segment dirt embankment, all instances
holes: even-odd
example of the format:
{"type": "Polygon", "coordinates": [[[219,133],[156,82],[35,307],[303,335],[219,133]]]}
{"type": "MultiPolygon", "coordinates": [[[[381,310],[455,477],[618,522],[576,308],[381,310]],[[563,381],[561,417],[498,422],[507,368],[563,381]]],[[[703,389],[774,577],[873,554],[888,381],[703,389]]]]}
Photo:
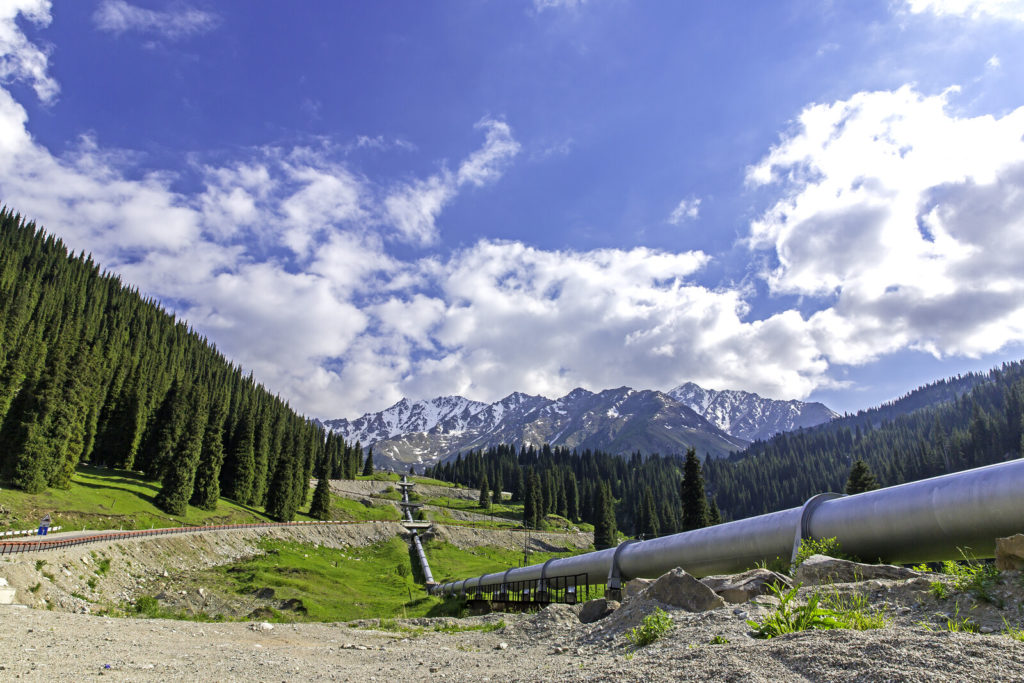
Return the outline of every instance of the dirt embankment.
{"type": "Polygon", "coordinates": [[[273,538],[340,548],[371,545],[405,532],[399,524],[390,522],[368,522],[359,524],[298,526],[290,527],[213,531],[75,546],[68,548],[7,556],[0,562],[0,576],[16,589],[15,602],[33,607],[86,613],[98,604],[116,604],[129,601],[139,596],[174,590],[172,574],[226,564],[262,553],[259,544],[262,539],[273,538]]]}

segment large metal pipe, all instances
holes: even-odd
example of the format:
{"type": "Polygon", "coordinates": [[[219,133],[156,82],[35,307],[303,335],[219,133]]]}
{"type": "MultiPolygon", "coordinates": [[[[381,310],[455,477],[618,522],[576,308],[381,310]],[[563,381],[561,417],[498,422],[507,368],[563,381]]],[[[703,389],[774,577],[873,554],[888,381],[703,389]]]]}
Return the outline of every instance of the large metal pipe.
{"type": "Polygon", "coordinates": [[[696,576],[743,571],[760,561],[790,557],[801,538],[837,538],[842,551],[867,559],[896,563],[913,563],[959,558],[962,547],[978,558],[994,557],[995,538],[1024,532],[1024,461],[1020,459],[849,496],[822,495],[812,498],[804,506],[609,549],[548,561],[547,566],[539,564],[443,584],[434,591],[445,594],[464,593],[470,589],[549,577],[588,574],[591,583],[603,583],[606,577],[655,578],[677,566],[696,576]]]}
{"type": "Polygon", "coordinates": [[[424,577],[425,584],[429,588],[435,584],[426,556],[417,532],[413,531],[412,536],[413,543],[419,558],[424,577]]]}

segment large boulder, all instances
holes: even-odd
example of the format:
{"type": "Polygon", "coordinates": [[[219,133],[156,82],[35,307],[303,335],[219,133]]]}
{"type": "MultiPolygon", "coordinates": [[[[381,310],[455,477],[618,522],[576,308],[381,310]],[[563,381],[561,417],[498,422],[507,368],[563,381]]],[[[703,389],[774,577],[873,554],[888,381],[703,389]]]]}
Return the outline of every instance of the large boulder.
{"type": "Polygon", "coordinates": [[[996,568],[1004,571],[1024,569],[1024,534],[1016,534],[1009,537],[996,539],[996,568]]]}
{"type": "Polygon", "coordinates": [[[893,565],[876,564],[866,564],[819,555],[812,555],[798,566],[794,574],[795,581],[807,585],[821,585],[833,583],[851,583],[878,579],[893,580],[903,580],[924,576],[921,572],[893,565]]]}
{"type": "Polygon", "coordinates": [[[699,581],[730,603],[743,603],[757,596],[771,593],[771,585],[776,584],[784,588],[792,588],[793,582],[789,577],[763,568],[756,568],[739,574],[731,575],[720,575],[704,577],[699,581]]]}
{"type": "Polygon", "coordinates": [[[725,603],[721,597],[694,577],[680,568],[675,568],[660,577],[641,594],[643,598],[656,600],[664,604],[680,608],[692,612],[704,611],[724,607],[725,603]]]}
{"type": "Polygon", "coordinates": [[[602,598],[586,602],[581,606],[578,616],[581,623],[589,624],[597,621],[610,614],[619,607],[620,603],[616,601],[602,598]]]}

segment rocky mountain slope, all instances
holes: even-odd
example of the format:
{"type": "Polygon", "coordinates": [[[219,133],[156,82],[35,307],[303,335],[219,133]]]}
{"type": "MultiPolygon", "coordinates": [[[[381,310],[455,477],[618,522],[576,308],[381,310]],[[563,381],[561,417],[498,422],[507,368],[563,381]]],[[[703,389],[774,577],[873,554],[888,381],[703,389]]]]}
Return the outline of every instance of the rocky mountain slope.
{"type": "Polygon", "coordinates": [[[579,388],[560,398],[553,399],[516,392],[491,405],[455,396],[412,402],[405,398],[384,411],[367,414],[355,420],[340,419],[323,422],[350,442],[374,447],[375,463],[404,468],[410,463],[431,464],[458,453],[502,443],[563,446],[580,449],[596,449],[625,455],[637,451],[645,453],[680,453],[692,446],[700,453],[719,457],[743,448],[752,441],[785,430],[818,424],[836,415],[822,404],[764,399],[752,393],[735,391],[707,391],[690,382],[667,393],[623,387],[595,393],[579,388]]]}
{"type": "Polygon", "coordinates": [[[779,433],[817,425],[835,418],[839,415],[820,402],[809,403],[793,400],[786,401],[763,398],[754,393],[732,390],[720,391],[703,389],[691,381],[666,392],[671,396],[689,407],[719,428],[733,436],[749,441],[764,440],[779,433]]]}

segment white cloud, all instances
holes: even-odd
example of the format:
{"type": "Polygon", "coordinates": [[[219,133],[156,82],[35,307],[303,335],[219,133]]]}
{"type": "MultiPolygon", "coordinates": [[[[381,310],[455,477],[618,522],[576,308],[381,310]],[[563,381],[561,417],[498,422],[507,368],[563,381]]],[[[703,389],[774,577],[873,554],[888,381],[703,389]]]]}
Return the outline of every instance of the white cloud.
{"type": "Polygon", "coordinates": [[[928,12],[939,16],[946,15],[962,16],[973,19],[988,17],[1020,21],[1024,21],[1024,0],[906,0],[910,11],[914,13],[921,13],[928,12]]]}
{"type": "Polygon", "coordinates": [[[534,8],[539,12],[550,9],[563,9],[576,9],[583,6],[588,0],[533,0],[534,8]]]}
{"type": "Polygon", "coordinates": [[[667,220],[671,225],[680,225],[689,220],[693,220],[698,217],[701,200],[700,198],[682,199],[672,212],[667,220]]]}
{"type": "Polygon", "coordinates": [[[509,125],[503,121],[486,118],[476,124],[476,128],[486,130],[484,145],[464,160],[454,174],[446,169],[423,180],[418,180],[398,186],[384,200],[385,217],[397,230],[400,238],[405,241],[423,246],[434,244],[438,236],[436,220],[444,206],[455,197],[462,186],[468,184],[478,187],[497,180],[503,172],[506,165],[520,151],[520,145],[513,137],[509,125]]]}
{"type": "Polygon", "coordinates": [[[215,14],[184,5],[174,5],[171,9],[164,11],[152,10],[134,6],[123,0],[103,0],[93,15],[93,22],[97,29],[118,35],[131,31],[155,34],[169,40],[176,40],[212,31],[220,22],[220,18],[215,14]]]}
{"type": "Polygon", "coordinates": [[[751,226],[751,245],[773,251],[778,264],[764,275],[773,292],[834,297],[834,304],[809,319],[821,350],[834,363],[863,363],[900,348],[916,348],[936,354],[980,355],[1024,339],[1024,163],[1024,107],[998,119],[989,115],[963,119],[946,111],[951,91],[927,97],[907,86],[892,92],[862,92],[844,101],[807,107],[799,116],[799,131],[785,138],[759,163],[748,170],[748,179],[755,184],[779,183],[781,198],[751,226]]]}
{"type": "Polygon", "coordinates": [[[1001,61],[997,55],[994,55],[986,61],[986,66],[990,69],[997,69],[1001,67],[1001,61]]]}
{"type": "Polygon", "coordinates": [[[49,0],[6,0],[0,4],[0,82],[25,81],[30,83],[39,99],[44,103],[53,103],[59,92],[59,85],[47,72],[48,64],[48,56],[46,52],[28,40],[17,25],[16,20],[19,15],[40,26],[47,26],[51,20],[50,10],[51,4],[49,0]]]}

